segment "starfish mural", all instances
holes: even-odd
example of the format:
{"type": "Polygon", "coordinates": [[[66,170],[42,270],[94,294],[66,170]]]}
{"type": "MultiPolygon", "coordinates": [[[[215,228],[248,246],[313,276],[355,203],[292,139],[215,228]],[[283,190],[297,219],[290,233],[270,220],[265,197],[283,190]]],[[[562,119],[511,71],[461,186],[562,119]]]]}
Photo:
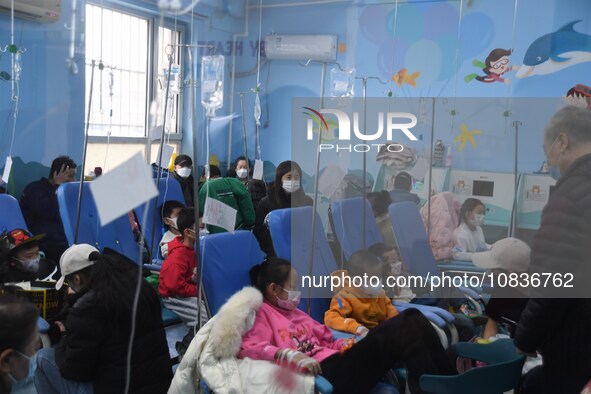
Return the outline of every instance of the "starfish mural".
{"type": "Polygon", "coordinates": [[[461,132],[454,140],[455,143],[461,143],[457,151],[462,151],[464,148],[467,142],[470,142],[473,147],[476,147],[477,145],[474,139],[474,136],[482,134],[480,130],[469,130],[465,124],[461,124],[460,127],[461,132]]]}

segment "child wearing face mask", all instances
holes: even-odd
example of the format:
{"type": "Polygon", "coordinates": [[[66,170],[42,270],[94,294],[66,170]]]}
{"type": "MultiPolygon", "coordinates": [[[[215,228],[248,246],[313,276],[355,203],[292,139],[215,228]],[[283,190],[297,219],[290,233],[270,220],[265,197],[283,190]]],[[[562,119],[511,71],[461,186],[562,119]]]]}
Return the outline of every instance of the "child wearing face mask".
{"type": "Polygon", "coordinates": [[[384,264],[378,257],[367,251],[358,251],[352,255],[349,261],[349,268],[348,273],[350,279],[366,277],[361,286],[355,286],[353,279],[349,285],[342,288],[333,298],[329,309],[325,314],[324,320],[326,325],[333,329],[350,333],[363,337],[368,331],[376,326],[382,321],[398,315],[397,311],[383,289],[383,282],[384,264]]]}
{"type": "Polygon", "coordinates": [[[163,235],[159,244],[162,257],[166,259],[168,255],[168,243],[178,236],[181,235],[178,229],[177,218],[180,211],[184,206],[181,202],[174,200],[171,200],[164,202],[159,211],[161,212],[162,222],[164,227],[167,231],[163,235]]]}
{"type": "Polygon", "coordinates": [[[0,283],[11,283],[36,280],[50,279],[57,272],[56,265],[53,261],[45,259],[39,249],[39,242],[44,236],[44,234],[33,236],[27,231],[23,229],[14,229],[14,230],[0,234],[0,283]]]}
{"type": "MultiPolygon", "coordinates": [[[[168,256],[163,263],[159,276],[158,292],[162,299],[164,306],[178,314],[182,321],[192,330],[198,322],[198,309],[197,305],[198,287],[194,279],[194,274],[196,267],[195,243],[198,235],[195,223],[195,212],[193,208],[185,208],[180,210],[177,219],[177,227],[180,235],[168,243],[168,256]]],[[[204,324],[208,320],[205,307],[202,302],[201,313],[201,323],[204,324]]]]}
{"type": "Polygon", "coordinates": [[[409,309],[391,318],[369,331],[364,339],[355,343],[350,339],[334,339],[330,330],[296,307],[300,303],[299,279],[298,274],[287,260],[277,258],[271,258],[250,269],[251,284],[262,293],[263,302],[256,312],[255,320],[251,329],[243,335],[238,357],[270,361],[282,367],[314,375],[321,375],[333,384],[333,394],[370,392],[388,371],[397,364],[403,364],[408,370],[408,384],[413,394],[422,393],[418,384],[418,377],[426,373],[445,375],[455,374],[455,370],[448,359],[436,333],[427,319],[417,310],[409,309]]]}
{"type": "Polygon", "coordinates": [[[265,219],[270,212],[279,209],[307,206],[312,206],[313,202],[311,198],[305,194],[301,184],[302,172],[301,168],[296,162],[287,160],[281,163],[277,166],[275,180],[269,191],[268,195],[262,199],[256,207],[254,233],[261,247],[268,257],[276,255],[273,246],[269,231],[265,223],[265,219]]]}
{"type": "Polygon", "coordinates": [[[472,261],[472,257],[473,253],[491,250],[491,245],[486,243],[483,232],[481,227],[484,221],[485,206],[480,200],[468,197],[462,205],[460,213],[460,223],[454,232],[454,241],[453,258],[456,260],[472,261]]]}

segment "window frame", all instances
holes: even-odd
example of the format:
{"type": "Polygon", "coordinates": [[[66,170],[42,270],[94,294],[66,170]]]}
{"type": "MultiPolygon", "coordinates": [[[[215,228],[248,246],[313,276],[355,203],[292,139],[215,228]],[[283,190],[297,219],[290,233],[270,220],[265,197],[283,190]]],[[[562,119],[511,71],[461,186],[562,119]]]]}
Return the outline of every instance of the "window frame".
{"type": "MultiPolygon", "coordinates": [[[[183,45],[186,39],[187,25],[185,22],[168,18],[161,20],[160,16],[147,11],[117,3],[112,3],[107,0],[103,5],[95,0],[86,2],[86,4],[118,12],[130,14],[130,15],[147,20],[147,53],[148,63],[146,73],[146,91],[145,114],[144,124],[145,132],[144,136],[139,137],[121,136],[109,136],[87,135],[87,142],[90,144],[106,144],[107,142],[123,144],[135,144],[142,143],[146,144],[146,153],[149,149],[153,142],[150,138],[149,132],[150,110],[150,105],[160,92],[158,88],[158,72],[157,68],[158,60],[157,48],[159,40],[159,29],[160,27],[178,31],[180,44],[183,45]]],[[[180,142],[183,138],[183,126],[184,86],[182,84],[178,99],[177,128],[177,132],[166,135],[171,141],[180,142]]],[[[183,50],[178,50],[179,56],[177,63],[181,65],[181,72],[185,69],[183,50]]],[[[87,114],[85,114],[85,128],[86,126],[86,118],[87,114]]],[[[85,54],[85,67],[87,58],[85,54]]],[[[163,115],[162,108],[161,109],[161,115],[163,115]]]]}

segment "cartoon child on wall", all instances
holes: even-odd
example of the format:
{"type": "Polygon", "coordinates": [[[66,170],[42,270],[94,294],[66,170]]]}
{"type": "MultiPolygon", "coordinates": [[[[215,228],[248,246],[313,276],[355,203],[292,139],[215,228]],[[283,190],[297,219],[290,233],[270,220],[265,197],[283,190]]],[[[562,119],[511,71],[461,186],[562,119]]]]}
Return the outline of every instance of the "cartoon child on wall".
{"type": "Polygon", "coordinates": [[[518,65],[509,66],[509,57],[512,53],[512,49],[508,49],[497,48],[490,52],[484,63],[477,60],[473,60],[473,65],[477,67],[482,67],[483,72],[487,75],[481,76],[475,73],[468,75],[464,78],[465,82],[469,82],[475,79],[481,82],[489,83],[496,82],[503,82],[507,84],[510,84],[510,79],[502,76],[510,71],[519,69],[518,65]]]}

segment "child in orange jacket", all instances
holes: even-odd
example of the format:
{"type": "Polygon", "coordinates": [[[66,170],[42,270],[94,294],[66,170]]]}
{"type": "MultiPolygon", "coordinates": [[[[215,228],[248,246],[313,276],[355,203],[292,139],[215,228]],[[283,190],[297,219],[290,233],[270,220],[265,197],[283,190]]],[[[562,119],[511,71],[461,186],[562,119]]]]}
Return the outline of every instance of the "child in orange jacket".
{"type": "Polygon", "coordinates": [[[359,251],[352,255],[349,264],[349,281],[333,298],[329,309],[325,314],[325,325],[333,329],[350,333],[360,336],[365,336],[370,329],[376,326],[381,322],[397,315],[397,311],[383,289],[383,277],[384,267],[379,258],[367,251],[359,251]]]}

